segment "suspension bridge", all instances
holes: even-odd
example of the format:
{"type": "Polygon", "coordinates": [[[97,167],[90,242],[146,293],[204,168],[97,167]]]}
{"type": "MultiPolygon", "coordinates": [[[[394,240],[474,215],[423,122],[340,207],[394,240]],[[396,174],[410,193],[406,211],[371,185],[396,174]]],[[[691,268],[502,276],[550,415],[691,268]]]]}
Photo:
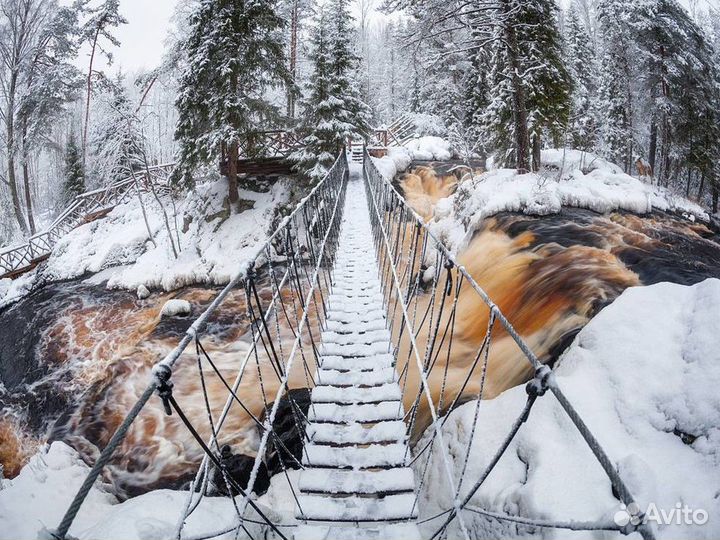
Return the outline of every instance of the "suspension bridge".
{"type": "MultiPolygon", "coordinates": [[[[475,538],[477,518],[521,528],[635,532],[650,540],[654,533],[637,514],[624,527],[608,520],[555,521],[482,509],[473,499],[525,423],[533,421],[530,412],[539,399],[555,399],[589,447],[588,461],[599,462],[619,503],[635,509],[633,497],[611,460],[566,396],[550,368],[542,364],[502,312],[377,169],[366,151],[361,164],[351,164],[343,151],[325,178],[309,193],[188,329],[174,350],[157,363],[146,388],[100,454],[54,533],[55,539],[71,538],[73,522],[91,488],[126,448],[124,441],[148,408],[159,408],[179,419],[203,454],[178,513],[173,539],[219,538],[344,539],[398,539],[475,538]],[[472,403],[476,421],[484,398],[490,353],[500,339],[509,340],[530,374],[526,402],[479,476],[467,473],[475,427],[463,452],[450,455],[444,426],[449,414],[461,404],[472,403]],[[219,307],[238,289],[244,292],[247,326],[241,341],[247,345],[231,377],[217,367],[205,344],[212,338],[207,329],[219,307]],[[226,465],[238,435],[229,427],[234,417],[244,417],[259,434],[251,469],[242,478],[226,465]],[[487,323],[478,342],[457,344],[458,303],[467,298],[477,299],[486,309],[487,323]],[[188,414],[188,397],[173,387],[173,375],[179,363],[195,364],[204,398],[203,414],[188,414]],[[262,504],[260,484],[263,475],[281,475],[295,503],[293,516],[262,504]],[[200,534],[186,531],[200,505],[230,497],[233,515],[200,534]],[[433,475],[442,477],[450,505],[428,516],[421,504],[433,475]],[[225,391],[223,404],[211,403],[206,389],[213,381],[225,391]],[[309,402],[301,401],[297,390],[309,391],[309,402]],[[440,470],[429,471],[434,461],[441,463],[440,470]]],[[[612,509],[598,509],[598,515],[611,515],[612,509]]]]}

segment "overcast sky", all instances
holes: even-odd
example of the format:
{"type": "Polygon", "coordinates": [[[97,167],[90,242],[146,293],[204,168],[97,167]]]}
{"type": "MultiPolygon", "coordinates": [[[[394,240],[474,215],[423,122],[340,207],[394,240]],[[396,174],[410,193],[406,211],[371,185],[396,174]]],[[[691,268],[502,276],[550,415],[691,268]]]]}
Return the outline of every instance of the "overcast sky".
{"type": "MultiPolygon", "coordinates": [[[[151,69],[159,65],[164,49],[164,43],[170,24],[170,19],[173,13],[177,0],[121,0],[120,4],[122,13],[130,22],[115,31],[122,44],[120,48],[114,50],[115,62],[111,71],[115,71],[119,66],[125,71],[134,72],[144,68],[151,69]]],[[[708,5],[720,6],[720,0],[696,0],[701,8],[708,5]]],[[[78,60],[79,67],[86,67],[88,59],[86,50],[78,60]]],[[[680,0],[685,6],[689,6],[693,0],[680,0]]],[[[62,0],[69,4],[73,0],[62,0]]]]}

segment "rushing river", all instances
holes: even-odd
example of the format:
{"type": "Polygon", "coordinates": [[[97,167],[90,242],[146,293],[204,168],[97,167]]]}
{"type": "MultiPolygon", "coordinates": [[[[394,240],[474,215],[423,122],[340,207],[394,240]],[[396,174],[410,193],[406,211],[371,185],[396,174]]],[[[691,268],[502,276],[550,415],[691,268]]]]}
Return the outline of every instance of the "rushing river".
{"type": "MultiPolygon", "coordinates": [[[[105,289],[103,285],[71,282],[48,285],[0,313],[0,460],[6,476],[13,477],[39,444],[49,440],[65,440],[89,460],[103,447],[148,382],[152,365],[173,349],[192,319],[208,305],[218,289],[193,287],[139,301],[132,292],[105,289]],[[186,318],[160,318],[160,309],[168,298],[184,298],[193,305],[193,314],[186,318]]],[[[602,215],[587,210],[565,209],[560,214],[540,217],[503,213],[485,221],[460,256],[461,262],[494,300],[543,361],[553,362],[590,318],[628,287],[665,281],[692,284],[709,277],[720,277],[720,235],[708,226],[661,213],[639,216],[623,212],[602,215]]],[[[120,494],[131,495],[157,487],[179,486],[191,478],[202,454],[176,416],[165,416],[159,399],[153,398],[130,432],[108,474],[120,494]]],[[[234,291],[211,320],[204,343],[220,371],[232,379],[251,339],[246,311],[244,290],[234,291]]],[[[191,346],[174,373],[175,394],[190,418],[200,426],[208,424],[195,351],[191,346]]],[[[519,352],[499,339],[491,360],[486,398],[525,380],[529,374],[525,364],[515,357],[519,352]]],[[[456,179],[425,172],[400,182],[409,200],[423,215],[429,214],[435,201],[452,193],[456,179]]],[[[472,350],[482,341],[487,325],[488,310],[476,295],[463,292],[458,304],[457,340],[472,350]]],[[[249,417],[237,408],[226,424],[226,440],[236,452],[253,454],[258,435],[249,417]]],[[[240,389],[254,415],[265,408],[258,391],[258,377],[249,374],[240,389]]],[[[211,410],[220,411],[228,395],[217,377],[206,377],[211,410]]],[[[467,358],[460,347],[449,361],[461,378],[467,358]]],[[[299,374],[293,376],[292,386],[306,386],[299,374]]],[[[277,387],[268,373],[269,394],[277,387]]]]}

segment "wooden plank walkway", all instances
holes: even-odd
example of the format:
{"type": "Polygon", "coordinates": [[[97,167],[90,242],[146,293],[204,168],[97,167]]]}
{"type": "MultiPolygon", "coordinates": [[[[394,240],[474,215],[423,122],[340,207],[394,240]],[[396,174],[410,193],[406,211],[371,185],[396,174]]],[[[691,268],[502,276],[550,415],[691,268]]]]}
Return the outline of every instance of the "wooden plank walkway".
{"type": "Polygon", "coordinates": [[[408,463],[410,457],[400,388],[397,381],[374,250],[367,200],[362,182],[355,174],[349,181],[339,245],[334,268],[333,290],[328,302],[328,319],[320,350],[321,359],[308,417],[308,433],[310,441],[305,447],[303,462],[306,467],[299,479],[300,496],[296,516],[302,522],[295,534],[295,540],[350,540],[371,538],[386,540],[419,540],[414,474],[408,463]]]}

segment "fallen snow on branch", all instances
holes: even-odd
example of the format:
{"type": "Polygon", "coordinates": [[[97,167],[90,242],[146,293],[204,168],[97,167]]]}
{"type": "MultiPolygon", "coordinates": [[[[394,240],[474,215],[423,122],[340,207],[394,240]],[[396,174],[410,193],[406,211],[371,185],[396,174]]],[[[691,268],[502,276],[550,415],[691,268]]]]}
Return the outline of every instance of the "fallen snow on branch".
{"type": "MultiPolygon", "coordinates": [[[[555,369],[558,384],[592,430],[644,512],[653,504],[656,511],[672,512],[679,504],[707,512],[709,519],[706,524],[658,526],[659,538],[720,538],[720,392],[720,335],[717,331],[717,307],[720,303],[720,280],[710,279],[690,287],[667,283],[628,289],[584,327],[555,369]]],[[[472,505],[493,512],[544,520],[612,521],[621,504],[613,495],[609,480],[554,396],[549,393],[539,399],[508,450],[472,500],[472,505]]],[[[464,496],[480,476],[526,402],[525,388],[516,386],[495,399],[481,402],[468,466],[461,492],[464,496]]],[[[469,402],[452,413],[443,429],[450,456],[454,457],[456,474],[461,469],[474,418],[476,402],[469,402]]],[[[421,518],[453,506],[443,471],[439,448],[435,448],[420,503],[421,518]]],[[[517,534],[514,527],[467,512],[463,513],[476,537],[504,537],[517,534]]],[[[562,537],[598,537],[591,534],[562,531],[562,537]]],[[[543,537],[560,537],[558,530],[545,529],[543,537]]],[[[418,461],[415,474],[421,474],[425,459],[418,461]]],[[[449,532],[448,537],[462,537],[456,528],[449,532]]],[[[438,525],[430,521],[426,534],[438,525]]]]}

